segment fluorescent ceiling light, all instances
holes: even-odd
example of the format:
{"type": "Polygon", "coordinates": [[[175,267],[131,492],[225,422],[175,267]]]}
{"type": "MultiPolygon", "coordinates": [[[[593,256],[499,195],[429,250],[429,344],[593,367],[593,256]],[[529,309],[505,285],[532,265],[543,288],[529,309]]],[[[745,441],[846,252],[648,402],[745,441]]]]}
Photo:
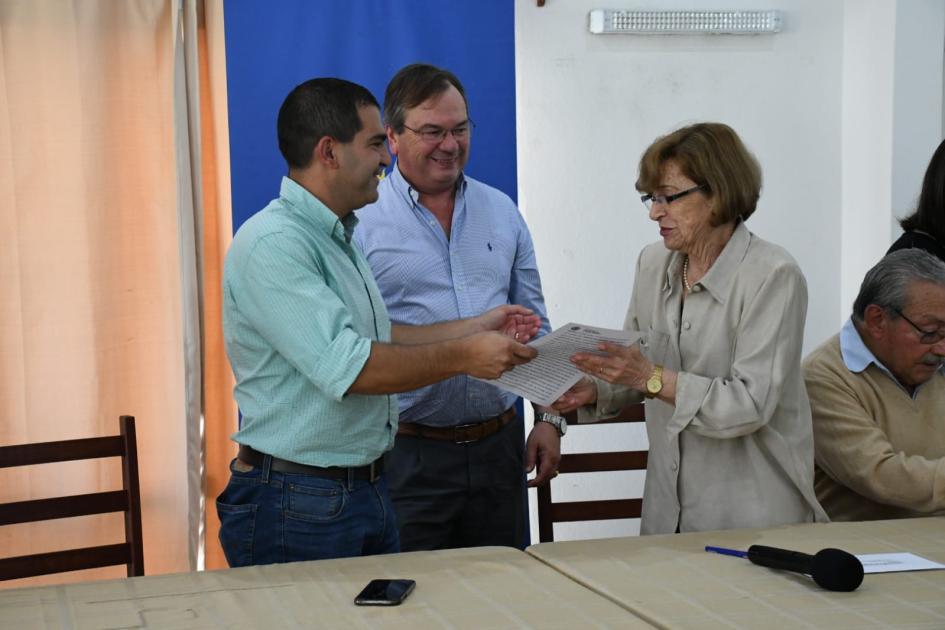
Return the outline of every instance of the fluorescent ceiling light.
{"type": "Polygon", "coordinates": [[[592,34],[627,34],[650,35],[677,34],[764,34],[780,32],[782,25],[781,12],[776,10],[758,11],[742,11],[738,10],[720,11],[687,11],[683,10],[665,11],[594,9],[589,13],[589,29],[592,34]]]}

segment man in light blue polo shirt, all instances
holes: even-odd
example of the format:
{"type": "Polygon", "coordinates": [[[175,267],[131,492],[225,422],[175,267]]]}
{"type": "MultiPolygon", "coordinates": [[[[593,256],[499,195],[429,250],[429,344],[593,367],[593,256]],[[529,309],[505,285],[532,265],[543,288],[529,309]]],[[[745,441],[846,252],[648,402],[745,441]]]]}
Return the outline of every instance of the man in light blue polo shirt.
{"type": "MultiPolygon", "coordinates": [[[[373,271],[394,322],[420,324],[468,316],[508,303],[523,304],[541,317],[543,333],[549,330],[532,240],[521,214],[509,196],[464,174],[473,129],[462,84],[451,72],[425,64],[413,64],[400,70],[385,90],[385,114],[389,146],[397,156],[396,166],[379,187],[379,201],[358,211],[360,225],[355,237],[373,271]]],[[[560,435],[567,424],[553,413],[540,413],[526,445],[522,420],[514,411],[515,396],[486,383],[461,376],[399,396],[401,422],[395,447],[386,458],[391,493],[400,525],[402,549],[411,550],[490,545],[522,546],[525,518],[524,470],[538,467],[530,486],[544,483],[555,473],[560,457],[560,435]]]]}
{"type": "Polygon", "coordinates": [[[227,352],[236,378],[235,395],[244,418],[234,438],[240,445],[239,457],[232,462],[230,483],[217,499],[221,542],[230,566],[376,554],[400,550],[380,457],[392,446],[397,427],[396,392],[417,388],[464,372],[489,379],[534,357],[536,351],[514,340],[526,340],[538,331],[539,319],[528,308],[509,306],[469,318],[422,327],[392,326],[366,260],[350,241],[357,221],[352,211],[377,199],[378,176],[390,161],[376,99],[363,87],[338,79],[313,79],[296,87],[281,106],[278,119],[279,147],[290,168],[277,198],[240,228],[226,257],[224,272],[224,332],[227,352]]]}

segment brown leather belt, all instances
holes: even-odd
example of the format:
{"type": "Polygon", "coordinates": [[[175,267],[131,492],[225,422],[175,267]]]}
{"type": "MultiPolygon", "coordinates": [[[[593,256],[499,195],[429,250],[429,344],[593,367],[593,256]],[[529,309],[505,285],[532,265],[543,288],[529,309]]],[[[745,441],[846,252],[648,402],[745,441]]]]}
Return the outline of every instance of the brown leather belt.
{"type": "Polygon", "coordinates": [[[435,427],[413,423],[403,423],[399,425],[397,436],[416,437],[444,441],[449,441],[459,444],[475,442],[494,434],[517,418],[514,406],[499,415],[481,422],[447,427],[435,427]]]}
{"type": "MultiPolygon", "coordinates": [[[[357,467],[321,467],[296,463],[278,458],[273,456],[270,470],[290,474],[300,474],[326,478],[344,480],[348,478],[349,471],[353,471],[353,478],[359,480],[376,481],[383,471],[383,458],[379,458],[368,465],[357,467]]],[[[247,445],[240,445],[238,459],[243,463],[262,468],[266,454],[258,451],[247,445]]]]}

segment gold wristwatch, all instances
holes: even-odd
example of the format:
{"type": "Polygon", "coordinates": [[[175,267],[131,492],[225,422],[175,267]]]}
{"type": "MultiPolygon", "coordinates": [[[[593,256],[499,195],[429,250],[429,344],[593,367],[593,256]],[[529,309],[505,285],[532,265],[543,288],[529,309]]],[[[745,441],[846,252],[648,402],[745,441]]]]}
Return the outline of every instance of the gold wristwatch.
{"type": "Polygon", "coordinates": [[[661,391],[663,387],[662,372],[663,374],[663,367],[659,365],[655,365],[650,375],[645,384],[645,396],[649,398],[656,397],[661,391]]]}

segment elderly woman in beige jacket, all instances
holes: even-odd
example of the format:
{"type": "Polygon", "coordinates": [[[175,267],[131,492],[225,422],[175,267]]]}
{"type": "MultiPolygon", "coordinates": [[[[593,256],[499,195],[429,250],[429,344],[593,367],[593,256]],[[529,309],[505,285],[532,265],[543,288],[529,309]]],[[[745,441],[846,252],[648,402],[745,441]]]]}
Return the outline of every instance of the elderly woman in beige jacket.
{"type": "Polygon", "coordinates": [[[657,222],[662,240],[646,247],[639,256],[625,328],[644,333],[639,346],[601,345],[602,354],[576,354],[571,360],[588,375],[554,405],[562,413],[578,408],[582,421],[615,415],[622,406],[646,397],[646,420],[650,451],[643,502],[641,533],[665,533],[766,526],[828,520],[813,492],[813,448],[811,414],[800,366],[807,301],[806,282],[796,262],[785,250],[752,234],[744,224],[755,210],[761,187],[761,168],[730,127],[715,122],[688,126],[656,140],[642,156],[636,185],[653,221],[657,222]]]}

